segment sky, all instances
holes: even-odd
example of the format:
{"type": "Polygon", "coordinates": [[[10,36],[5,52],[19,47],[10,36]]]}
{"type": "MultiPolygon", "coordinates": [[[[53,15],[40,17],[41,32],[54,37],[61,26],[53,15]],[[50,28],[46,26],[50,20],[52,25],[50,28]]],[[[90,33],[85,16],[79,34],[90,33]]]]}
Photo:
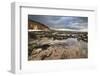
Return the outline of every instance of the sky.
{"type": "Polygon", "coordinates": [[[84,17],[72,16],[60,16],[46,15],[28,15],[28,19],[32,19],[31,20],[39,22],[46,25],[50,28],[51,28],[55,29],[53,28],[58,29],[64,29],[77,30],[86,30],[87,32],[88,26],[88,17],[84,17]]]}

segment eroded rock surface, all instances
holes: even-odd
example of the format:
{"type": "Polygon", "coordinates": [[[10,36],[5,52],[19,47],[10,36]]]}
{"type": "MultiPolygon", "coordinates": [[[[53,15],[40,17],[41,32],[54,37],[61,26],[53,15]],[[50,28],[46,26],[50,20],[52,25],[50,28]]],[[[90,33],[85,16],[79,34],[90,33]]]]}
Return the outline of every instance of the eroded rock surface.
{"type": "Polygon", "coordinates": [[[45,41],[47,40],[43,41],[44,42],[41,41],[39,42],[42,42],[41,45],[40,46],[35,48],[36,49],[32,49],[32,51],[29,57],[28,56],[28,60],[48,60],[63,59],[69,59],[73,58],[71,59],[80,58],[87,58],[88,57],[87,42],[85,42],[81,40],[79,41],[75,38],[68,38],[70,39],[62,40],[49,40],[45,41]]]}

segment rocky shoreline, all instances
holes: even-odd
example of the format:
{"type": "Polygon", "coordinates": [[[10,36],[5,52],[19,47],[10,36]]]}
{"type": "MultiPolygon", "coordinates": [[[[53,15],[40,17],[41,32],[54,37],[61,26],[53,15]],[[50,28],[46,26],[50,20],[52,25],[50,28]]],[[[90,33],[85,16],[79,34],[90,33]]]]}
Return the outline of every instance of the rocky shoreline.
{"type": "Polygon", "coordinates": [[[85,42],[81,40],[79,41],[75,38],[67,38],[69,39],[61,40],[51,40],[47,39],[47,41],[45,38],[43,42],[43,39],[38,42],[39,46],[38,44],[38,48],[37,45],[34,45],[34,47],[31,52],[28,58],[28,60],[48,60],[63,59],[69,59],[84,58],[88,58],[87,42],[85,42]]]}

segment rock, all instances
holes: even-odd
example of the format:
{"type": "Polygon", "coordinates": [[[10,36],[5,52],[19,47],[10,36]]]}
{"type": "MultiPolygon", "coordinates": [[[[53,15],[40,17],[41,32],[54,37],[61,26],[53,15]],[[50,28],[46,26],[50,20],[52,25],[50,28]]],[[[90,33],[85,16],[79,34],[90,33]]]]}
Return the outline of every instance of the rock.
{"type": "Polygon", "coordinates": [[[82,42],[77,42],[75,38],[75,42],[73,38],[71,41],[73,42],[70,44],[70,47],[67,47],[66,44],[69,43],[70,39],[69,40],[65,42],[68,42],[64,45],[57,45],[60,43],[53,45],[49,46],[46,50],[38,49],[34,52],[37,52],[33,54],[31,58],[33,58],[30,60],[48,60],[63,59],[68,59],[83,58],[87,58],[87,50],[83,48],[85,48],[88,46],[83,46],[86,44],[84,43],[81,41],[82,42]]]}

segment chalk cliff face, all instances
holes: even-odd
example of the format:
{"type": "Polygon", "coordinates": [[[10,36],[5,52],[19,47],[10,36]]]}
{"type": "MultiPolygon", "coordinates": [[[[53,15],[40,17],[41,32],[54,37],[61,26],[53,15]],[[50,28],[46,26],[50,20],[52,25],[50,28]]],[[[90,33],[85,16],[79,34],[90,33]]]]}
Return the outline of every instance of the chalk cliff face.
{"type": "Polygon", "coordinates": [[[39,31],[37,30],[44,31],[49,31],[50,30],[49,27],[43,24],[32,20],[28,20],[28,29],[31,30],[35,30],[39,31]]]}

